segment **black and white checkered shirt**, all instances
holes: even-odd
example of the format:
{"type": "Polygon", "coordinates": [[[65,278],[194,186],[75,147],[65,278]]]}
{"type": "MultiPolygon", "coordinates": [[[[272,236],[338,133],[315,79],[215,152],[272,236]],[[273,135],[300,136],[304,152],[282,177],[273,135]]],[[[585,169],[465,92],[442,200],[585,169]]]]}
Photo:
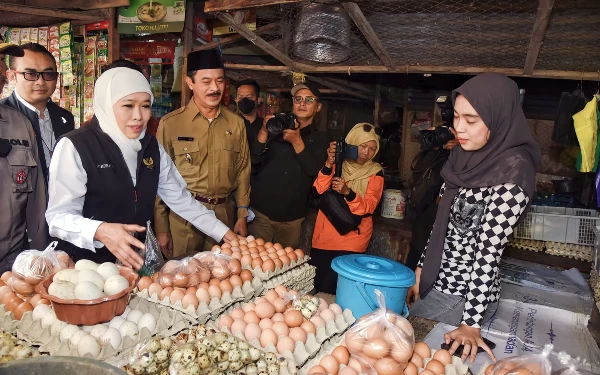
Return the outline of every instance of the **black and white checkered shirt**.
{"type": "MultiPolygon", "coordinates": [[[[465,302],[462,323],[479,329],[489,302],[498,301],[500,291],[500,278],[498,278],[498,266],[504,249],[517,221],[524,211],[529,199],[522,189],[517,185],[509,183],[486,188],[461,188],[453,201],[439,274],[434,286],[439,292],[465,297],[465,302]]],[[[418,266],[422,267],[425,256],[424,252],[418,266]]],[[[440,198],[446,188],[443,184],[440,193],[440,198]]]]}

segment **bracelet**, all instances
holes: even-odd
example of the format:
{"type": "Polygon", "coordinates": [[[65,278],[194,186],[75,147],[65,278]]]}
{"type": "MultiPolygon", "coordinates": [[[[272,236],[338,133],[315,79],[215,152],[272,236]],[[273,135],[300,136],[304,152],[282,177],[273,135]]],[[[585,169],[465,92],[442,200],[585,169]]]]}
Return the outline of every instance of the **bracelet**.
{"type": "Polygon", "coordinates": [[[249,209],[249,206],[239,206],[235,207],[238,209],[242,208],[243,209],[249,209]]]}

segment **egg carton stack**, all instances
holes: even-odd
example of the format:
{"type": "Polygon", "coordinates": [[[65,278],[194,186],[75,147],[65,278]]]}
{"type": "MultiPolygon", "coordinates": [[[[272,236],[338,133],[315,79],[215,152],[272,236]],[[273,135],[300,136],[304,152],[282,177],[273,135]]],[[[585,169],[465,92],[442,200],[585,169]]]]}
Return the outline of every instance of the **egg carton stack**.
{"type": "Polygon", "coordinates": [[[251,281],[249,280],[243,283],[242,287],[234,287],[232,292],[224,292],[220,298],[216,297],[212,297],[209,304],[203,301],[199,302],[198,308],[194,310],[194,306],[190,305],[184,308],[181,300],[171,302],[169,295],[161,299],[156,293],[149,296],[148,289],[140,291],[136,288],[136,292],[138,296],[151,302],[165,306],[183,312],[195,322],[203,324],[209,320],[214,319],[222,314],[224,310],[233,304],[239,302],[247,302],[258,296],[263,292],[264,288],[260,278],[254,277],[251,281]]]}
{"type": "Polygon", "coordinates": [[[582,245],[566,243],[550,242],[545,242],[546,253],[553,255],[567,257],[576,259],[588,262],[592,262],[593,260],[594,247],[582,245]]]}
{"type": "MultiPolygon", "coordinates": [[[[301,368],[309,360],[319,355],[322,351],[330,348],[330,342],[335,341],[344,334],[344,332],[352,326],[356,320],[350,310],[346,309],[340,314],[334,315],[331,320],[327,320],[322,326],[318,326],[315,333],[307,333],[305,342],[292,340],[291,344],[294,348],[282,350],[271,343],[263,346],[258,338],[247,339],[245,334],[239,331],[233,333],[234,327],[230,329],[223,325],[220,330],[228,334],[247,341],[254,347],[266,352],[277,353],[290,361],[293,361],[297,368],[301,368]]],[[[227,310],[227,314],[231,313],[237,308],[242,308],[247,304],[235,304],[227,310]]],[[[212,328],[218,329],[218,322],[211,321],[207,324],[212,328]]],[[[278,341],[281,341],[282,337],[278,337],[278,341]]]]}
{"type": "Polygon", "coordinates": [[[264,288],[263,292],[265,293],[270,289],[272,289],[279,285],[282,285],[289,289],[296,290],[300,292],[309,292],[314,289],[314,280],[316,273],[316,267],[306,264],[302,264],[301,266],[288,270],[287,272],[276,275],[271,275],[264,283],[264,288]]]}
{"type": "Polygon", "coordinates": [[[597,308],[600,310],[600,277],[598,273],[594,267],[593,267],[591,271],[590,272],[590,280],[589,278],[591,289],[592,289],[597,308]]]}
{"type": "Polygon", "coordinates": [[[298,257],[296,261],[292,260],[288,265],[284,265],[281,267],[274,266],[274,270],[264,269],[260,267],[255,267],[253,268],[247,265],[242,268],[252,271],[253,275],[257,276],[263,280],[269,280],[279,275],[283,275],[293,270],[302,265],[307,263],[310,259],[310,257],[306,255],[302,257],[298,257]]]}
{"type": "Polygon", "coordinates": [[[530,239],[516,238],[510,238],[509,246],[525,250],[536,252],[543,252],[545,248],[545,243],[542,241],[530,239]]]}
{"type": "Polygon", "coordinates": [[[183,330],[191,325],[190,321],[182,318],[183,314],[146,301],[140,298],[134,297],[128,305],[124,314],[116,317],[107,323],[90,326],[80,326],[70,325],[57,319],[53,310],[47,305],[38,305],[34,311],[25,313],[18,326],[16,332],[18,337],[30,343],[40,346],[40,351],[59,356],[78,356],[99,359],[104,359],[114,356],[144,340],[158,334],[167,335],[183,330]]]}

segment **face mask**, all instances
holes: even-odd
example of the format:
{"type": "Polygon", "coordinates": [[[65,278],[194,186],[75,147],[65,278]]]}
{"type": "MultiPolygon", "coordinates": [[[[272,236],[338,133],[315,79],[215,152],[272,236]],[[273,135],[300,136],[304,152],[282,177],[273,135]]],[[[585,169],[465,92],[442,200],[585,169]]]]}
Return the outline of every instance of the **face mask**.
{"type": "Polygon", "coordinates": [[[256,107],[256,102],[253,100],[249,98],[243,98],[239,100],[237,104],[239,109],[241,113],[247,115],[253,112],[256,107]]]}

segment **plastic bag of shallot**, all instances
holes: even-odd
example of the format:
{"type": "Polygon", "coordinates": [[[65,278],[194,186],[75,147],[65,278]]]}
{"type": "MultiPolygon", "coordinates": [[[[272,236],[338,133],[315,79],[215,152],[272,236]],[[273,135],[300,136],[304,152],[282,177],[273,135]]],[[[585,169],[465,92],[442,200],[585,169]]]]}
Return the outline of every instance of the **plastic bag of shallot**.
{"type": "Polygon", "coordinates": [[[552,366],[549,357],[552,352],[553,346],[554,345],[548,344],[543,347],[542,353],[538,354],[528,354],[520,356],[509,357],[498,361],[491,369],[491,375],[551,375],[552,366]]]}
{"type": "Polygon", "coordinates": [[[360,318],[357,322],[347,333],[345,337],[345,344],[350,354],[360,362],[363,372],[368,375],[402,374],[408,364],[413,353],[415,344],[413,327],[405,318],[386,308],[385,298],[381,290],[375,289],[379,308],[371,313],[360,318]]]}

